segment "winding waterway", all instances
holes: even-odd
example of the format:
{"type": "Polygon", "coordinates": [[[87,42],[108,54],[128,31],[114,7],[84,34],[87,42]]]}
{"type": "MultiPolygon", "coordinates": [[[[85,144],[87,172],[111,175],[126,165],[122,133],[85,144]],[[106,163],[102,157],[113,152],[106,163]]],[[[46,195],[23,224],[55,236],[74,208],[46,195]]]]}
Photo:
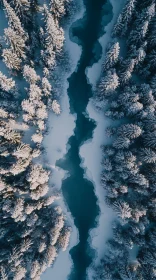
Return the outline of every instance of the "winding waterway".
{"type": "Polygon", "coordinates": [[[74,222],[79,232],[79,242],[70,252],[73,262],[73,268],[71,273],[69,276],[69,280],[83,280],[87,279],[87,275],[86,271],[93,259],[95,252],[90,247],[88,238],[90,229],[96,227],[96,218],[99,214],[99,207],[92,182],[85,178],[85,172],[81,165],[81,159],[79,154],[79,150],[82,144],[88,139],[92,138],[93,132],[96,126],[95,122],[86,115],[85,111],[90,98],[93,95],[91,86],[88,82],[85,72],[86,68],[92,65],[100,59],[102,52],[102,48],[98,41],[99,38],[103,29],[102,25],[101,25],[104,14],[108,15],[111,10],[111,5],[109,5],[110,10],[108,12],[108,5],[103,4],[109,4],[109,1],[101,0],[84,0],[84,4],[86,8],[86,14],[82,19],[73,24],[70,30],[71,34],[71,39],[76,41],[80,45],[82,46],[82,54],[77,66],[76,71],[72,73],[68,80],[69,84],[68,93],[70,104],[70,112],[77,115],[76,126],[74,131],[74,135],[69,138],[68,143],[69,149],[63,160],[59,160],[56,165],[67,171],[71,175],[62,182],[62,190],[64,198],[74,219],[74,222]]]}

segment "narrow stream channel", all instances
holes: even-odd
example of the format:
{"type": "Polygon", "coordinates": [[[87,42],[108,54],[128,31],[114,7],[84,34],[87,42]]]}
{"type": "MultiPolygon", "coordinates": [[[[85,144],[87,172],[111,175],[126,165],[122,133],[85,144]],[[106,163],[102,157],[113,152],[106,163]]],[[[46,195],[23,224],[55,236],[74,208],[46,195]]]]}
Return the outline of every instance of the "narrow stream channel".
{"type": "Polygon", "coordinates": [[[71,273],[69,276],[69,280],[87,280],[87,275],[86,271],[93,259],[95,252],[90,247],[88,240],[89,234],[89,230],[96,227],[96,218],[99,214],[99,210],[93,184],[89,180],[85,179],[85,170],[80,166],[81,160],[79,154],[79,149],[83,142],[91,138],[96,125],[93,120],[89,119],[85,112],[89,99],[92,95],[91,85],[87,81],[85,71],[87,67],[92,65],[100,59],[102,49],[98,41],[102,27],[101,24],[104,13],[109,11],[103,11],[103,5],[108,1],[102,0],[84,0],[84,4],[86,7],[86,12],[85,17],[72,25],[71,30],[72,38],[76,38],[77,43],[82,46],[82,54],[77,67],[77,71],[72,73],[72,74],[68,80],[69,82],[68,94],[70,103],[70,107],[71,113],[77,115],[76,126],[73,136],[69,139],[68,143],[69,149],[63,160],[59,160],[56,165],[68,171],[71,177],[66,178],[62,183],[62,190],[64,198],[74,219],[75,224],[78,229],[80,241],[70,252],[73,262],[73,268],[71,273]],[[98,47],[98,53],[93,53],[96,43],[96,50],[98,47]]]}

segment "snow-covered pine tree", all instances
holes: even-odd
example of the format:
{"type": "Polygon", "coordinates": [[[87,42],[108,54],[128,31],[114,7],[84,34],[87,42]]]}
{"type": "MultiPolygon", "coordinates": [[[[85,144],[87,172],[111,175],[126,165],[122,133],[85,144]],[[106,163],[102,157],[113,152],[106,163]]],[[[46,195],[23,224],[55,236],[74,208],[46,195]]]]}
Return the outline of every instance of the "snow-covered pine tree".
{"type": "Polygon", "coordinates": [[[47,6],[44,4],[43,8],[44,8],[43,12],[45,25],[44,44],[45,52],[46,52],[46,56],[45,57],[43,53],[43,58],[47,66],[50,67],[54,66],[55,62],[55,56],[56,54],[61,52],[64,40],[64,34],[63,29],[59,27],[58,22],[58,21],[54,19],[52,15],[49,11],[47,6]]]}
{"type": "Polygon", "coordinates": [[[103,66],[103,68],[106,72],[107,71],[111,68],[115,66],[114,65],[117,63],[119,55],[120,47],[118,42],[117,42],[113,44],[112,45],[109,50],[110,51],[107,51],[105,59],[103,66]]]}
{"type": "Polygon", "coordinates": [[[127,0],[127,2],[119,16],[117,20],[117,22],[115,26],[114,27],[113,34],[116,36],[124,36],[126,33],[129,25],[132,19],[132,17],[135,11],[135,6],[137,2],[137,0],[127,0]]]}
{"type": "Polygon", "coordinates": [[[117,74],[116,73],[115,69],[113,69],[107,72],[105,77],[101,79],[99,86],[100,94],[100,95],[104,97],[113,94],[119,85],[119,79],[117,74]]]}

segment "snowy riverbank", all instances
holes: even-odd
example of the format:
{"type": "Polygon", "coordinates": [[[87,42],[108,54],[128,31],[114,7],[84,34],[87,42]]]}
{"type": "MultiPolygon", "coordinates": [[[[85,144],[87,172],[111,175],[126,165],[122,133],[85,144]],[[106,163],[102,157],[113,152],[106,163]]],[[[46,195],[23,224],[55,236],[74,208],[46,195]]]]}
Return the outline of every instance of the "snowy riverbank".
{"type": "MultiPolygon", "coordinates": [[[[100,260],[105,250],[104,245],[109,238],[111,237],[112,233],[112,223],[115,217],[115,215],[112,210],[106,204],[104,200],[105,195],[105,191],[102,187],[100,181],[100,177],[102,170],[101,162],[102,160],[102,156],[101,145],[106,144],[108,140],[105,136],[105,129],[109,124],[108,120],[104,120],[104,116],[102,112],[95,111],[94,105],[90,101],[87,107],[87,112],[90,118],[96,121],[97,126],[94,132],[92,140],[85,143],[81,146],[80,150],[80,154],[82,161],[82,165],[86,172],[86,177],[90,179],[94,185],[96,195],[98,199],[98,203],[100,210],[100,214],[97,218],[97,227],[90,230],[90,235],[89,240],[90,238],[91,247],[96,250],[96,258],[95,263],[97,264],[100,260]]],[[[90,267],[88,270],[88,274],[91,275],[90,267]]]]}
{"type": "MultiPolygon", "coordinates": [[[[109,139],[105,135],[105,129],[110,125],[110,121],[104,116],[103,112],[97,111],[96,110],[91,99],[87,107],[87,113],[89,117],[95,121],[97,126],[94,131],[93,137],[91,141],[88,141],[83,144],[80,149],[80,154],[82,161],[81,165],[86,171],[86,177],[90,179],[93,183],[95,187],[95,192],[98,199],[98,204],[100,208],[100,216],[97,217],[97,228],[90,230],[90,238],[91,245],[96,251],[95,262],[88,269],[88,278],[92,280],[92,266],[98,264],[103,255],[105,248],[104,244],[106,244],[107,240],[111,237],[112,233],[112,223],[116,216],[113,212],[106,204],[104,200],[105,195],[105,191],[102,187],[100,181],[100,175],[102,171],[101,160],[102,162],[102,156],[101,145],[107,144],[109,139]]],[[[122,8],[126,0],[119,0],[118,2],[114,0],[110,0],[113,10],[112,9],[113,15],[112,20],[104,28],[105,34],[99,38],[99,42],[102,47],[102,55],[100,60],[91,67],[86,68],[86,74],[88,78],[89,83],[92,85],[93,89],[96,87],[96,84],[100,76],[106,50],[107,45],[111,38],[111,34],[113,26],[116,20],[118,15],[122,8]]],[[[103,25],[105,22],[105,17],[103,20],[103,25]]],[[[109,17],[108,14],[107,21],[109,17]]]]}
{"type": "MultiPolygon", "coordinates": [[[[104,35],[99,38],[99,42],[102,47],[102,55],[100,60],[91,67],[88,67],[86,70],[86,74],[88,78],[90,83],[92,84],[93,88],[95,87],[101,73],[102,65],[105,56],[107,45],[112,39],[111,36],[112,30],[115,23],[120,12],[126,1],[127,0],[117,0],[119,1],[113,0],[109,0],[110,4],[111,4],[113,9],[112,14],[113,12],[113,17],[112,19],[107,26],[104,27],[104,35]]],[[[105,23],[105,17],[104,15],[103,24],[104,25],[105,23]]],[[[106,4],[107,6],[107,3],[106,4]]]]}
{"type": "MultiPolygon", "coordinates": [[[[57,69],[58,73],[61,73],[61,77],[59,81],[61,84],[60,100],[61,110],[62,110],[61,115],[57,116],[54,113],[50,112],[48,120],[49,130],[48,135],[45,136],[44,142],[44,146],[46,150],[48,162],[52,170],[51,184],[61,191],[61,185],[63,180],[68,174],[62,169],[57,167],[56,164],[57,160],[62,159],[66,153],[69,147],[67,145],[68,140],[73,134],[75,126],[76,115],[70,114],[69,98],[68,97],[67,90],[69,85],[67,80],[70,76],[75,70],[81,55],[81,47],[74,43],[70,39],[70,28],[73,23],[78,20],[82,18],[85,11],[83,4],[78,3],[78,11],[70,21],[66,27],[65,32],[65,44],[64,49],[69,55],[70,72],[63,72],[61,67],[57,69]]],[[[68,223],[72,229],[71,237],[69,246],[65,252],[60,252],[52,268],[50,268],[43,274],[41,279],[48,280],[52,279],[63,280],[67,279],[68,275],[72,268],[72,261],[69,252],[71,248],[77,244],[79,239],[77,230],[74,224],[73,218],[68,210],[62,197],[58,202],[67,218],[68,223]]]]}

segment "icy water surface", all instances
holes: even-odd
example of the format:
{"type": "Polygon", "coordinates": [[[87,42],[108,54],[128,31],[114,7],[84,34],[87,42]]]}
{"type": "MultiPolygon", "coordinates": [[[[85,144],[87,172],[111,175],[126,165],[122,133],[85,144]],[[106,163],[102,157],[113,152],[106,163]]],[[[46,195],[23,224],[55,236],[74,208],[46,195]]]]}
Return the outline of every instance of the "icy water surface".
{"type": "Polygon", "coordinates": [[[57,166],[58,166],[69,172],[70,176],[63,181],[62,186],[62,190],[64,198],[74,219],[75,224],[78,229],[80,241],[70,252],[73,262],[73,268],[68,278],[70,280],[83,280],[87,279],[86,269],[88,268],[92,261],[95,253],[90,247],[88,238],[89,236],[89,230],[96,227],[96,218],[99,214],[99,208],[97,204],[97,200],[92,182],[88,181],[84,176],[85,172],[80,165],[81,161],[79,154],[79,149],[83,142],[91,138],[96,125],[93,120],[89,119],[85,112],[89,99],[93,95],[91,86],[88,82],[85,72],[86,68],[96,62],[100,59],[102,50],[100,44],[98,43],[98,39],[101,35],[103,28],[101,24],[104,14],[108,19],[108,14],[111,14],[112,10],[112,6],[106,0],[84,0],[84,4],[86,7],[86,13],[83,19],[80,20],[73,24],[70,30],[71,34],[71,39],[75,41],[82,46],[82,54],[76,70],[68,79],[69,83],[68,94],[70,102],[70,107],[71,113],[77,115],[76,126],[73,136],[69,139],[68,143],[69,149],[63,160],[57,161],[57,166]]]}

